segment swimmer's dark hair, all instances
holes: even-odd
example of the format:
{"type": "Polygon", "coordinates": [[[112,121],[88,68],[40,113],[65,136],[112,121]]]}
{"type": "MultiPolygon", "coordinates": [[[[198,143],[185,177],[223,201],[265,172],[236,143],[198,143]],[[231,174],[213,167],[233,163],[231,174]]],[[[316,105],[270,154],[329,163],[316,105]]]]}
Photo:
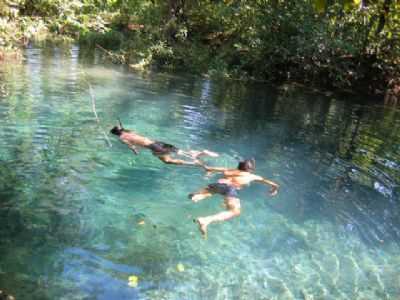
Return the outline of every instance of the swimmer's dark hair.
{"type": "Polygon", "coordinates": [[[124,130],[124,129],[118,126],[114,126],[110,131],[110,133],[115,135],[120,136],[124,130]]]}
{"type": "Polygon", "coordinates": [[[238,171],[239,170],[247,172],[250,171],[254,171],[255,169],[255,159],[253,158],[249,159],[247,159],[243,161],[239,162],[237,169],[238,167],[238,171]]]}
{"type": "Polygon", "coordinates": [[[115,126],[110,130],[110,134],[111,133],[115,135],[120,136],[125,129],[124,129],[122,124],[119,118],[118,117],[119,125],[120,126],[115,126]]]}

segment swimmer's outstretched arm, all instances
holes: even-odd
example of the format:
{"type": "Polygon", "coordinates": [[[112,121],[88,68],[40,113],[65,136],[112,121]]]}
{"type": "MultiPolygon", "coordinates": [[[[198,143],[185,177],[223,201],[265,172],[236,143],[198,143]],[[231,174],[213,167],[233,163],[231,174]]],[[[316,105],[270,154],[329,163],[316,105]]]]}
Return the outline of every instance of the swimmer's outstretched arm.
{"type": "Polygon", "coordinates": [[[212,167],[205,165],[203,165],[203,168],[208,172],[224,172],[229,170],[231,170],[226,168],[220,167],[212,167]]]}
{"type": "Polygon", "coordinates": [[[204,165],[201,166],[207,171],[207,176],[212,174],[213,173],[219,172],[224,174],[224,176],[234,176],[238,175],[241,171],[240,171],[236,169],[230,169],[222,167],[211,167],[204,165]]]}
{"type": "Polygon", "coordinates": [[[139,153],[136,147],[128,141],[125,140],[120,138],[120,140],[122,143],[127,145],[129,149],[133,151],[135,155],[138,155],[139,153]]]}
{"type": "Polygon", "coordinates": [[[140,154],[139,153],[135,146],[131,145],[128,145],[129,149],[131,149],[134,153],[136,155],[140,154]]]}
{"type": "Polygon", "coordinates": [[[158,156],[158,158],[162,161],[167,164],[183,165],[198,166],[202,166],[202,163],[198,160],[190,161],[186,161],[178,159],[175,159],[169,156],[169,155],[166,155],[162,156],[158,156]]]}
{"type": "Polygon", "coordinates": [[[264,178],[260,176],[257,176],[257,180],[256,178],[255,181],[261,183],[266,184],[271,186],[270,193],[271,196],[275,196],[278,192],[279,186],[280,185],[270,180],[264,178]]]}

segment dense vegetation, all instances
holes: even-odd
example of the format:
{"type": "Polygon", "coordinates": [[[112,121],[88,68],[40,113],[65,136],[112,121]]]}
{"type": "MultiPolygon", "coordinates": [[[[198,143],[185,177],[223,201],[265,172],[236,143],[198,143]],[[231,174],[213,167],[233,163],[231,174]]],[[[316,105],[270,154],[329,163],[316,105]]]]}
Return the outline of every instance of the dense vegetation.
{"type": "Polygon", "coordinates": [[[99,45],[115,61],[128,64],[135,68],[158,67],[189,70],[197,73],[221,75],[234,78],[270,80],[279,82],[290,80],[316,85],[374,93],[400,94],[400,83],[398,79],[400,72],[400,2],[395,0],[340,0],[305,0],[293,1],[271,0],[118,0],[16,0],[12,1],[0,0],[0,44],[4,53],[15,50],[15,46],[24,45],[33,38],[56,37],[73,38],[92,46],[99,45]]]}

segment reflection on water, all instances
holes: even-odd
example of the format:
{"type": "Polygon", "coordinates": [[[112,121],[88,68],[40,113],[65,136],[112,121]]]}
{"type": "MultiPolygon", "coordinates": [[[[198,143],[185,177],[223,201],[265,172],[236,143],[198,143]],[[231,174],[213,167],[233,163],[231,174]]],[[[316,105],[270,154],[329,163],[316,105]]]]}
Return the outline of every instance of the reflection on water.
{"type": "Polygon", "coordinates": [[[21,299],[397,299],[400,295],[400,220],[399,216],[400,150],[400,110],[378,105],[363,99],[349,99],[339,95],[326,96],[291,86],[275,88],[259,84],[247,85],[159,73],[133,74],[120,67],[94,63],[83,57],[77,46],[70,49],[28,49],[24,65],[1,65],[0,70],[0,287],[21,299]],[[265,187],[253,186],[241,192],[243,212],[240,218],[221,224],[211,225],[208,241],[202,240],[192,218],[221,211],[221,199],[217,197],[195,204],[186,199],[188,194],[216,179],[207,179],[199,169],[163,165],[146,151],[135,157],[122,145],[112,138],[113,147],[109,148],[94,120],[86,79],[91,82],[96,97],[98,113],[104,128],[110,128],[119,116],[125,125],[151,137],[172,143],[182,148],[211,149],[222,155],[209,163],[224,166],[235,166],[238,159],[253,156],[257,161],[257,173],[277,181],[283,186],[277,198],[268,198],[265,187]],[[131,275],[139,276],[138,287],[130,287],[127,282],[131,275]]]}

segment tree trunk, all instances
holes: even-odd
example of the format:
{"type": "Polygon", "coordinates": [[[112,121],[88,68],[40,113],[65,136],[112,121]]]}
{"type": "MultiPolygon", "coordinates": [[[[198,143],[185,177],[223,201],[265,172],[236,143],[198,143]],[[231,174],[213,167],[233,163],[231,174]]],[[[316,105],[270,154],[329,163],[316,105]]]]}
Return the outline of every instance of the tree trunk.
{"type": "Polygon", "coordinates": [[[383,6],[383,8],[379,17],[379,21],[378,26],[376,30],[375,35],[378,35],[383,29],[386,23],[388,14],[389,14],[390,6],[392,2],[392,0],[385,0],[383,6]]]}

